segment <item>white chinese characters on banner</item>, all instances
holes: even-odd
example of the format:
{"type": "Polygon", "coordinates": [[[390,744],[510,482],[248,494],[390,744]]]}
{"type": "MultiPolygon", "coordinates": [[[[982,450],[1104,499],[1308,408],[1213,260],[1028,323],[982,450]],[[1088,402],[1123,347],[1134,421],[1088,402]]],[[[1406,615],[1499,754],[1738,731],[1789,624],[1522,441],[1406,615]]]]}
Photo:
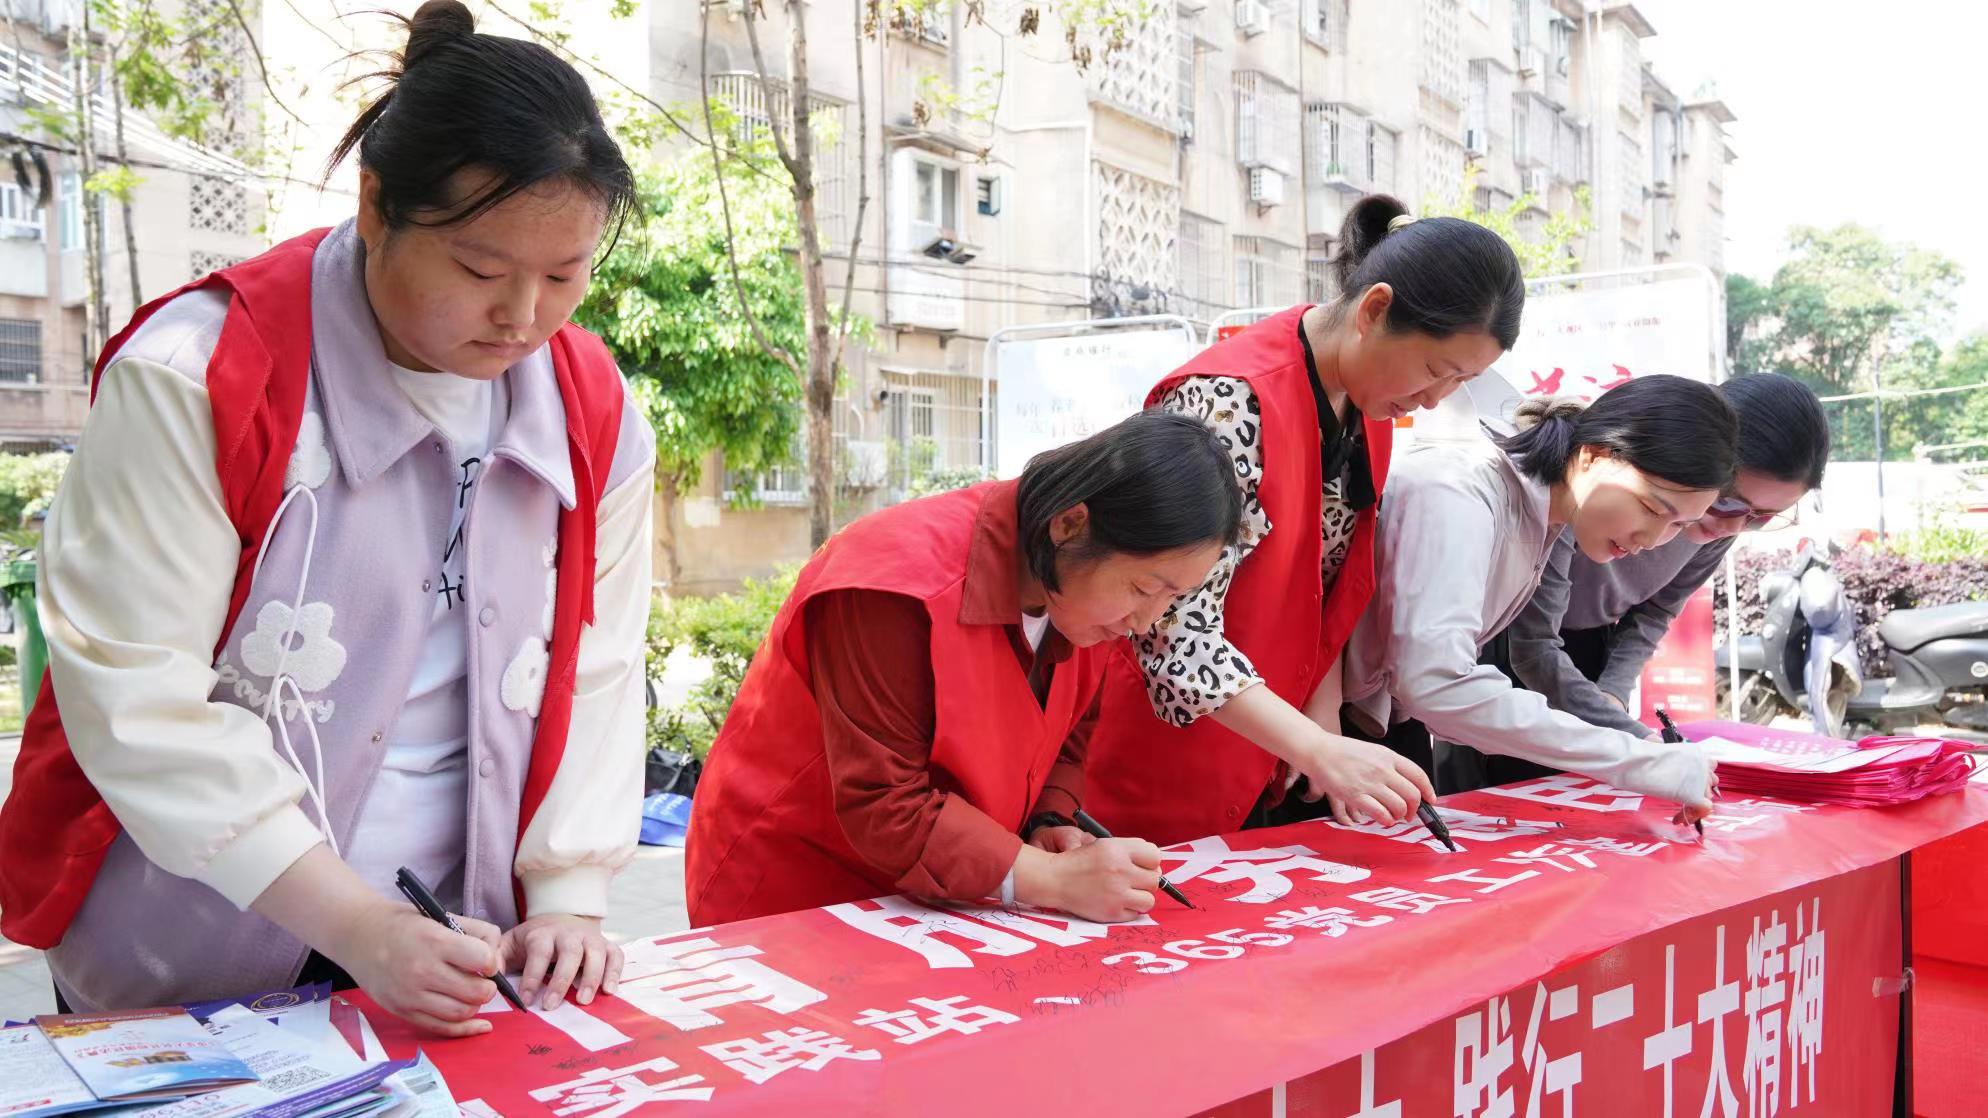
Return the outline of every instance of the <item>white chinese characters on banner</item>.
{"type": "Polygon", "coordinates": [[[1390,923],[1395,918],[1385,915],[1358,917],[1350,908],[1306,906],[1298,909],[1287,909],[1265,920],[1265,926],[1285,930],[1301,928],[1316,930],[1323,936],[1329,938],[1342,938],[1352,927],[1372,927],[1390,923]]]}
{"type": "Polygon", "coordinates": [[[1484,870],[1466,869],[1454,873],[1428,878],[1429,883],[1453,883],[1483,886],[1473,890],[1480,895],[1488,895],[1530,879],[1542,876],[1539,870],[1524,870],[1512,876],[1495,876],[1484,870]]]}
{"type": "Polygon", "coordinates": [[[1020,1017],[990,1008],[961,1004],[967,1001],[965,994],[942,999],[913,998],[909,1009],[894,1011],[867,1009],[855,1019],[855,1024],[880,1030],[893,1037],[896,1043],[903,1045],[915,1044],[935,1036],[951,1032],[972,1035],[994,1025],[1015,1024],[1020,1017]]]}
{"type": "Polygon", "coordinates": [[[1419,915],[1424,915],[1443,905],[1470,903],[1470,898],[1455,898],[1392,886],[1372,889],[1350,895],[1350,899],[1377,907],[1419,915]]]}
{"type": "Polygon", "coordinates": [[[1823,1044],[1824,1012],[1825,934],[1820,921],[1820,898],[1815,898],[1804,929],[1804,911],[1797,906],[1795,938],[1788,952],[1788,968],[1792,984],[1786,1030],[1790,1052],[1790,1107],[1799,1106],[1803,1084],[1808,1102],[1816,1100],[1816,1071],[1823,1044]]]}
{"type": "Polygon", "coordinates": [[[1220,884],[1248,881],[1251,888],[1229,901],[1262,905],[1285,897],[1292,889],[1291,875],[1302,875],[1313,881],[1340,884],[1359,882],[1371,876],[1370,870],[1324,859],[1308,847],[1295,845],[1240,851],[1232,849],[1221,837],[1208,837],[1161,849],[1164,874],[1174,883],[1198,879],[1220,884]]]}
{"type": "Polygon", "coordinates": [[[1595,783],[1587,778],[1570,774],[1559,774],[1513,785],[1484,789],[1487,793],[1549,806],[1605,813],[1632,812],[1641,809],[1643,796],[1595,783]]]}
{"type": "Polygon", "coordinates": [[[873,1049],[855,1050],[846,1041],[819,1030],[797,1028],[770,1032],[760,1037],[703,1046],[702,1051],[716,1058],[754,1084],[763,1084],[785,1071],[797,1069],[817,1071],[838,1059],[869,1061],[881,1060],[883,1054],[873,1049]]]}
{"type": "Polygon", "coordinates": [[[686,939],[657,938],[628,944],[618,997],[643,1012],[687,1032],[723,1023],[715,1011],[730,1005],[751,1004],[786,1015],[824,1000],[827,995],[754,960],[762,951],[749,945],[721,947],[712,939],[699,937],[686,939]]]}
{"type": "Polygon", "coordinates": [[[1516,1113],[1513,1088],[1500,1086],[1501,1077],[1515,1064],[1514,1038],[1511,1033],[1510,1001],[1507,997],[1493,997],[1482,1010],[1461,1015],[1455,1021],[1457,1045],[1453,1069],[1453,1118],[1512,1118],[1516,1113]]]}
{"type": "Polygon", "coordinates": [[[660,1102],[709,1101],[714,1091],[710,1086],[697,1086],[705,1080],[701,1074],[662,1078],[679,1066],[664,1056],[626,1067],[593,1069],[574,1080],[529,1092],[532,1099],[545,1104],[557,1118],[619,1118],[647,1105],[660,1102]]]}
{"type": "Polygon", "coordinates": [[[860,931],[917,951],[932,969],[969,968],[975,964],[966,951],[981,955],[1004,957],[1028,953],[1037,945],[1029,939],[976,921],[956,912],[928,907],[906,898],[896,896],[827,906],[824,911],[860,931]],[[958,944],[971,944],[965,951],[958,944]]]}
{"type": "Polygon", "coordinates": [[[1746,947],[1746,968],[1743,1007],[1747,1022],[1747,1041],[1743,1064],[1743,1082],[1746,1090],[1749,1118],[1774,1118],[1780,1106],[1782,1028],[1783,1008],[1786,998],[1786,950],[1789,929],[1776,912],[1771,912],[1765,929],[1756,915],[1746,947]]]}
{"type": "Polygon", "coordinates": [[[1722,924],[1715,931],[1714,977],[1712,988],[1697,998],[1697,1020],[1700,1025],[1710,1025],[1711,1055],[1706,1095],[1700,1118],[1708,1118],[1714,1111],[1715,1099],[1722,1115],[1738,1115],[1737,1097],[1732,1086],[1726,1053],[1724,1018],[1738,1010],[1740,1005],[1739,982],[1726,980],[1726,929],[1722,924]]]}
{"type": "Polygon", "coordinates": [[[1152,925],[1155,921],[1145,914],[1111,926],[1060,913],[1023,906],[1012,910],[956,903],[934,908],[900,895],[867,901],[832,904],[822,910],[857,930],[915,951],[934,969],[971,968],[975,963],[971,955],[1007,957],[1028,953],[1041,944],[1062,947],[1075,947],[1122,929],[1152,925]]]}

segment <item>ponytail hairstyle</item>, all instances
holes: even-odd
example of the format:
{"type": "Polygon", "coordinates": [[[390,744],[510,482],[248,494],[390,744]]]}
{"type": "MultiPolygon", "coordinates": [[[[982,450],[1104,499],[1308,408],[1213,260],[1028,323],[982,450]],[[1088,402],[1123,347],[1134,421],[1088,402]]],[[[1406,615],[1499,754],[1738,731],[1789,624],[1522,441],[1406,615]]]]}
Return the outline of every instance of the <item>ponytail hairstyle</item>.
{"type": "Polygon", "coordinates": [[[1025,467],[1017,492],[1018,536],[1031,573],[1051,593],[1060,590],[1056,560],[1091,561],[1114,553],[1149,556],[1207,543],[1233,544],[1241,531],[1242,499],[1233,464],[1212,430],[1198,419],[1152,407],[1081,441],[1037,454],[1025,467]],[[1081,503],[1089,512],[1085,535],[1058,546],[1049,532],[1053,518],[1081,503]]]}
{"type": "Polygon", "coordinates": [[[1340,294],[1332,309],[1336,317],[1345,315],[1374,284],[1387,283],[1393,293],[1384,322],[1391,333],[1423,333],[1440,340],[1462,332],[1480,331],[1493,337],[1506,351],[1516,344],[1525,297],[1524,275],[1514,252],[1500,235],[1481,225],[1454,217],[1413,218],[1401,201],[1383,193],[1363,197],[1346,212],[1332,265],[1340,294]]]}
{"type": "Polygon", "coordinates": [[[1667,484],[1685,490],[1723,490],[1733,481],[1737,468],[1738,419],[1721,393],[1705,384],[1679,376],[1660,374],[1638,377],[1604,393],[1589,405],[1565,398],[1527,400],[1515,416],[1519,431],[1496,441],[1524,474],[1547,485],[1564,481],[1568,466],[1581,447],[1594,447],[1667,484]]]}
{"type": "Polygon", "coordinates": [[[637,197],[633,173],[604,124],[589,87],[573,67],[539,44],[476,32],[471,12],[458,0],[426,0],[406,23],[407,44],[385,71],[366,76],[388,78],[393,86],[365,109],[344,133],[326,166],[326,177],[356,148],[361,166],[378,175],[381,216],[390,233],[414,225],[439,228],[467,222],[516,194],[544,182],[564,179],[603,207],[611,244],[637,197]],[[452,176],[469,167],[490,172],[491,180],[467,198],[454,196],[452,176]]]}

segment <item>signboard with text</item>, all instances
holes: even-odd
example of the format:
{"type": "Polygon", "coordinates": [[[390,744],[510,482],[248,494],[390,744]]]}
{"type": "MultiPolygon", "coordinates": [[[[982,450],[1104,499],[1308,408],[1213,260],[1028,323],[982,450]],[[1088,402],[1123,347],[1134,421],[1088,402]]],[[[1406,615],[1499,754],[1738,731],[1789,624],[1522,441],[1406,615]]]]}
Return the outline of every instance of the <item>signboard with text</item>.
{"type": "Polygon", "coordinates": [[[1061,1113],[1190,1116],[1283,1085],[1321,1084],[1339,1107],[1290,1113],[1468,1116],[1555,1114],[1737,1114],[1771,1087],[1791,1114],[1863,1115],[1890,1090],[1900,975],[1897,857],[1916,847],[1988,820],[1988,786],[1879,812],[1729,797],[1698,836],[1668,822],[1674,808],[1570,775],[1446,798],[1441,809],[1463,851],[1446,852],[1419,823],[1348,828],[1322,821],[1196,840],[1166,849],[1163,868],[1199,908],[1166,902],[1142,920],[1107,926],[1048,911],[881,898],[631,942],[618,996],[526,1017],[493,1003],[494,1032],[468,1041],[430,1043],[368,1006],[394,1056],[425,1046],[470,1114],[486,1118],[618,1118],[658,1102],[708,1114],[1014,1115],[1053,1102],[1061,1113]]]}

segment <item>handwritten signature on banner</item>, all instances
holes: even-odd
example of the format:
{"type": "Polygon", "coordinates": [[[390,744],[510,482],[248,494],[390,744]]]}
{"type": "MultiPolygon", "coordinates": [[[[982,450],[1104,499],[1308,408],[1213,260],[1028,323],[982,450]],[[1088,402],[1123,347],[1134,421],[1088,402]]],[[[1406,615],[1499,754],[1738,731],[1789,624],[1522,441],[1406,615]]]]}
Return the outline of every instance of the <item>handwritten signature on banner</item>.
{"type": "MultiPolygon", "coordinates": [[[[1006,1033],[1071,1015],[1183,1009],[1163,985],[1259,957],[1372,950],[1431,920],[1462,941],[1488,933],[1514,896],[1598,896],[1644,865],[1681,866],[1704,851],[1635,796],[1580,777],[1559,776],[1451,799],[1440,809],[1465,852],[1448,855],[1419,824],[1345,827],[1327,821],[1177,844],[1163,851],[1165,872],[1203,907],[1108,926],[1053,911],[884,898],[630,943],[618,997],[497,1022],[492,1036],[430,1049],[474,1118],[617,1118],[654,1103],[714,1103],[808,1099],[790,1088],[848,1089],[847,1069],[886,1066],[901,1052],[956,1045],[962,1074],[1000,1062],[1006,1033]],[[529,1034],[528,1062],[515,1055],[529,1034]]],[[[1442,1021],[1452,1118],[1531,1115],[1556,1094],[1564,1108],[1597,1073],[1597,1044],[1633,1029],[1639,1073],[1678,1100],[1677,1113],[1738,1113],[1736,1099],[1758,1100],[1749,1115],[1815,1098],[1823,1048],[1824,894],[1813,890],[1728,929],[1724,923],[1670,939],[1636,974],[1615,973],[1608,981],[1572,969],[1526,985],[1442,1021]],[[1691,1076],[1712,1051],[1706,1091],[1673,1078],[1693,1051],[1691,1076]],[[1729,1069],[1724,1021],[1746,1022],[1729,1069]]],[[[1804,821],[1843,813],[1762,799],[1721,804],[1706,827],[1719,841],[1792,843],[1804,821]]],[[[1385,1049],[1360,1059],[1362,1118],[1429,1112],[1398,1107],[1408,1094],[1385,1049]]],[[[420,1040],[383,1014],[374,1019],[393,1053],[420,1040]]]]}

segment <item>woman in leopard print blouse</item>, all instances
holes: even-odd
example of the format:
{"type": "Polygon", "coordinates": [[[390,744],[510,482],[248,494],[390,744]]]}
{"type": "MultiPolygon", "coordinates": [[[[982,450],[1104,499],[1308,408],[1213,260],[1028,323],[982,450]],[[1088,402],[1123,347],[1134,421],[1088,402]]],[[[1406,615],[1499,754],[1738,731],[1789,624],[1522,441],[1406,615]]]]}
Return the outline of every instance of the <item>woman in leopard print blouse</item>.
{"type": "Polygon", "coordinates": [[[1246,498],[1241,540],[1227,548],[1203,586],[1178,600],[1151,631],[1133,635],[1131,653],[1114,666],[1087,769],[1097,813],[1118,831],[1169,843],[1265,821],[1290,782],[1303,776],[1305,800],[1325,798],[1341,821],[1409,819],[1433,793],[1422,770],[1381,745],[1340,736],[1337,655],[1372,590],[1373,513],[1385,479],[1393,419],[1437,403],[1499,358],[1515,342],[1525,287],[1511,248],[1491,230],[1455,218],[1415,220],[1390,196],[1361,199],[1347,214],[1335,263],[1341,294],[1334,303],[1282,312],[1213,347],[1161,382],[1147,402],[1208,421],[1230,453],[1246,498]]]}

